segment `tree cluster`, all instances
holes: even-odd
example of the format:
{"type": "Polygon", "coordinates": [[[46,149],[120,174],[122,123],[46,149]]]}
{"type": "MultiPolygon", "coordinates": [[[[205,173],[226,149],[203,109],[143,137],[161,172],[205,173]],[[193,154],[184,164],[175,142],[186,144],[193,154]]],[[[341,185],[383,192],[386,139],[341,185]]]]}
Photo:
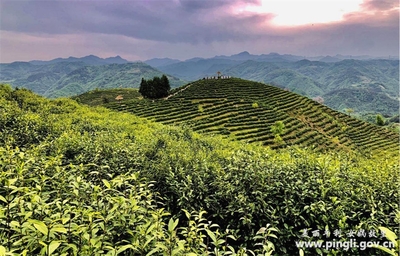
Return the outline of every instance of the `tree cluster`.
{"type": "Polygon", "coordinates": [[[154,99],[161,98],[168,96],[170,88],[170,84],[168,79],[164,74],[161,78],[159,77],[155,77],[152,79],[147,80],[143,78],[142,78],[139,90],[139,93],[141,93],[143,97],[148,98],[154,99]]]}
{"type": "Polygon", "coordinates": [[[378,114],[376,117],[376,124],[380,126],[383,126],[385,123],[385,121],[382,115],[378,114]]]}

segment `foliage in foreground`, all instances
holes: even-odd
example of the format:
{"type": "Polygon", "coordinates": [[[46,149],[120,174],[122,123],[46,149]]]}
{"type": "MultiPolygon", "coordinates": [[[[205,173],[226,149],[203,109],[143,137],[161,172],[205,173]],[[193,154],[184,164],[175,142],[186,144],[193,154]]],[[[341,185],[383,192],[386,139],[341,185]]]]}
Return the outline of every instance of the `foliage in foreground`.
{"type": "MultiPolygon", "coordinates": [[[[112,112],[101,108],[91,109],[63,99],[47,101],[24,90],[13,91],[3,85],[0,89],[0,213],[0,238],[2,246],[18,255],[25,249],[34,254],[49,254],[53,249],[53,255],[69,254],[88,255],[112,254],[139,255],[153,253],[157,255],[178,255],[193,254],[224,255],[233,250],[238,254],[251,255],[249,249],[268,255],[274,247],[277,255],[292,255],[299,254],[294,242],[300,240],[302,229],[315,230],[377,230],[380,225],[399,232],[392,215],[398,210],[398,159],[392,157],[367,159],[354,154],[320,154],[298,148],[276,151],[261,147],[226,141],[218,136],[205,138],[187,129],[164,126],[127,114],[112,112]],[[255,238],[263,242],[258,246],[255,238]],[[278,239],[268,239],[275,235],[278,239]]],[[[385,253],[376,249],[358,250],[354,248],[349,251],[304,249],[306,254],[333,255],[360,255],[385,253]]]]}
{"type": "MultiPolygon", "coordinates": [[[[0,148],[0,167],[2,171],[0,178],[2,185],[0,199],[1,204],[0,219],[3,226],[0,231],[1,250],[7,251],[12,255],[161,255],[200,255],[212,253],[216,255],[236,255],[235,249],[228,247],[228,239],[235,239],[229,232],[221,232],[216,224],[209,223],[202,216],[205,212],[195,213],[184,212],[187,218],[182,225],[177,218],[169,217],[168,223],[164,222],[170,214],[157,206],[157,199],[149,188],[152,184],[139,178],[140,174],[133,172],[119,175],[114,177],[110,174],[105,180],[100,177],[106,167],[99,167],[97,171],[87,172],[87,166],[63,165],[60,157],[43,157],[29,153],[24,153],[20,149],[0,148]]],[[[266,239],[270,235],[265,228],[260,230],[256,239],[266,239]]],[[[265,249],[261,247],[258,252],[272,251],[266,240],[260,245],[266,245],[265,249]]]]}

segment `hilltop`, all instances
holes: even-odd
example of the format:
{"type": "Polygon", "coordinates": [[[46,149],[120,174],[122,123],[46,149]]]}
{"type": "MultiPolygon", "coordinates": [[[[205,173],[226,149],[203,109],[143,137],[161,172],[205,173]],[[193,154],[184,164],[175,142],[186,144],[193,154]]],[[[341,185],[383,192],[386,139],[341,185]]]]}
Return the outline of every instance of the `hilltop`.
{"type": "Polygon", "coordinates": [[[274,55],[270,54],[268,59],[245,57],[253,55],[245,54],[243,58],[214,58],[168,64],[156,67],[164,72],[189,81],[200,79],[206,76],[215,75],[216,71],[220,71],[224,74],[249,80],[270,84],[293,91],[309,98],[322,97],[328,106],[339,111],[349,108],[353,109],[357,114],[372,112],[392,116],[398,113],[399,107],[399,60],[377,59],[356,60],[352,59],[339,60],[335,62],[313,61],[305,59],[284,59],[282,55],[274,55]]]}
{"type": "MultiPolygon", "coordinates": [[[[200,80],[175,90],[174,94],[167,99],[153,100],[146,100],[137,95],[131,99],[120,102],[98,103],[110,109],[128,112],[165,124],[182,125],[189,127],[204,134],[220,134],[230,139],[259,144],[276,148],[297,145],[316,148],[323,151],[336,149],[361,152],[365,154],[397,154],[399,136],[394,132],[357,119],[329,108],[312,100],[294,93],[270,85],[234,78],[229,79],[209,80],[200,80]],[[283,122],[285,128],[280,136],[282,140],[277,139],[271,129],[278,121],[283,122]]],[[[88,93],[76,97],[83,103],[93,104],[94,98],[88,99],[88,93]]],[[[106,97],[108,91],[104,91],[96,97],[106,97]]]]}

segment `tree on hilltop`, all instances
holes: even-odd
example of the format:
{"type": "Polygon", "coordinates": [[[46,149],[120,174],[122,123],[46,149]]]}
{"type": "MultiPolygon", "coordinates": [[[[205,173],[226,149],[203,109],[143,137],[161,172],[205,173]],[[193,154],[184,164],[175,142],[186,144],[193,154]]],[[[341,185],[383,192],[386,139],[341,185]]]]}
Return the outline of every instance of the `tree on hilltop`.
{"type": "MultiPolygon", "coordinates": [[[[163,87],[163,90],[167,91],[168,93],[170,89],[171,89],[169,81],[166,75],[162,75],[161,79],[161,83],[163,87]]],[[[166,97],[168,95],[167,93],[166,97]]]]}
{"type": "Polygon", "coordinates": [[[378,114],[376,117],[376,124],[380,126],[383,126],[385,123],[385,121],[382,115],[378,114]]]}
{"type": "Polygon", "coordinates": [[[155,77],[152,79],[147,80],[143,78],[142,78],[139,90],[139,93],[141,93],[143,97],[148,98],[154,99],[161,98],[168,96],[170,89],[170,84],[168,79],[167,76],[163,75],[160,79],[160,77],[155,77]]]}

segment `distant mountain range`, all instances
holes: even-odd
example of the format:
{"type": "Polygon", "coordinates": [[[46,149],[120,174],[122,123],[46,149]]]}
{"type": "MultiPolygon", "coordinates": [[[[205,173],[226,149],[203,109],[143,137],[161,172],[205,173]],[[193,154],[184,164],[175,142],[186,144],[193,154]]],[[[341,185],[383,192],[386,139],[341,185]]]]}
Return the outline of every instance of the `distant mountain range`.
{"type": "MultiPolygon", "coordinates": [[[[70,57],[65,59],[60,58],[48,61],[15,62],[8,64],[0,64],[0,83],[8,83],[15,87],[22,87],[27,88],[41,95],[52,98],[59,97],[66,97],[83,93],[98,88],[138,88],[142,77],[148,79],[164,74],[164,73],[142,62],[129,62],[118,56],[104,59],[92,55],[81,58],[70,57]]],[[[172,87],[179,87],[187,82],[172,76],[168,76],[172,87]]]]}
{"type": "Polygon", "coordinates": [[[64,58],[57,58],[49,61],[45,61],[37,60],[29,61],[29,63],[36,65],[45,65],[63,62],[82,62],[88,65],[97,65],[118,64],[125,64],[130,62],[118,56],[106,58],[100,58],[96,56],[92,55],[91,55],[79,58],[74,57],[64,58]]]}
{"type": "Polygon", "coordinates": [[[152,66],[157,67],[178,63],[183,62],[190,62],[202,60],[211,60],[220,59],[236,61],[246,61],[250,60],[266,62],[293,62],[303,60],[317,61],[329,63],[333,62],[337,62],[348,59],[359,60],[387,59],[398,60],[400,59],[395,56],[376,57],[365,55],[360,56],[346,55],[342,55],[338,54],[334,56],[317,56],[313,57],[293,55],[289,54],[270,53],[268,54],[254,55],[244,50],[243,52],[236,54],[230,56],[220,55],[210,58],[203,58],[197,57],[182,61],[176,59],[164,58],[155,58],[144,61],[146,63],[152,66]]]}
{"type": "Polygon", "coordinates": [[[107,58],[102,58],[92,55],[80,58],[73,57],[65,58],[59,58],[48,61],[35,60],[27,62],[16,62],[5,64],[0,64],[0,83],[8,83],[15,87],[24,87],[47,97],[73,96],[97,88],[138,88],[142,77],[147,79],[164,74],[168,75],[172,87],[177,87],[184,84],[188,81],[194,81],[209,76],[215,76],[218,71],[225,75],[271,84],[303,95],[312,98],[318,97],[319,101],[323,100],[325,105],[341,111],[351,108],[357,114],[378,112],[388,116],[397,115],[399,107],[399,59],[379,59],[368,56],[345,56],[341,55],[310,57],[274,53],[255,55],[246,51],[234,55],[228,56],[221,55],[206,59],[197,57],[183,61],[167,58],[158,58],[147,60],[143,62],[130,62],[118,56],[107,58]]]}

